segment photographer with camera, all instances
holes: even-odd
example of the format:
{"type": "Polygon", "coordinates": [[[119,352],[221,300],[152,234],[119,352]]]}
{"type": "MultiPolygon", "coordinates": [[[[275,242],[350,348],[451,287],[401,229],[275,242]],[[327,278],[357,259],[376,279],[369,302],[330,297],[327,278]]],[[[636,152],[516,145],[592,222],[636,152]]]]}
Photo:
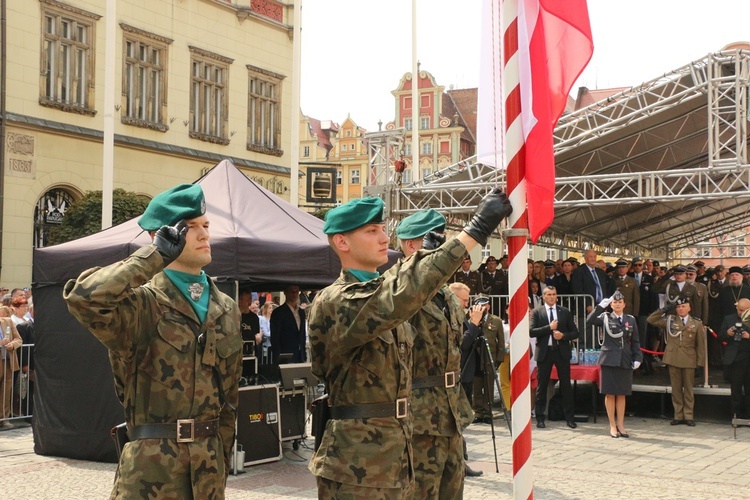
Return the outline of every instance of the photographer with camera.
{"type": "Polygon", "coordinates": [[[734,417],[745,419],[750,417],[750,299],[742,298],[737,301],[736,313],[728,315],[724,318],[719,333],[719,338],[727,342],[723,360],[725,377],[729,379],[731,386],[731,410],[734,417]],[[743,323],[743,314],[745,319],[743,323]]]}

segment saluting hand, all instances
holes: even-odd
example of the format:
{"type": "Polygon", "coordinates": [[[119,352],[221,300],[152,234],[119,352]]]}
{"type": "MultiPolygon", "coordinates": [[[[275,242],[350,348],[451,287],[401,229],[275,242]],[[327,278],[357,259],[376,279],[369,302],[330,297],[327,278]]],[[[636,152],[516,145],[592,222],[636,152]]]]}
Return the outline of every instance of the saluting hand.
{"type": "Polygon", "coordinates": [[[185,221],[181,221],[175,226],[162,226],[155,234],[153,242],[163,259],[165,267],[180,256],[186,244],[186,236],[188,229],[185,221]]]}

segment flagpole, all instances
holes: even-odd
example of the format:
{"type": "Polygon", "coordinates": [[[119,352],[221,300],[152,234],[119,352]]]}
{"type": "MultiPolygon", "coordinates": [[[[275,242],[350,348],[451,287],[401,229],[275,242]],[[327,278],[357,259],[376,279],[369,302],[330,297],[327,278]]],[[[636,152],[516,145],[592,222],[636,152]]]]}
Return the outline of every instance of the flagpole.
{"type": "Polygon", "coordinates": [[[513,209],[506,232],[510,265],[509,274],[510,305],[509,310],[510,338],[513,489],[514,499],[533,499],[531,419],[531,399],[529,361],[529,334],[527,274],[528,238],[528,222],[526,201],[523,130],[521,126],[518,55],[518,0],[502,0],[500,16],[502,29],[502,81],[501,85],[504,111],[502,115],[504,136],[502,151],[503,163],[506,169],[507,190],[513,209]]]}
{"type": "Polygon", "coordinates": [[[420,179],[419,158],[420,151],[419,150],[420,145],[419,140],[419,113],[420,109],[419,104],[420,100],[419,93],[419,66],[417,56],[417,0],[412,0],[412,88],[411,92],[412,100],[412,138],[411,142],[412,150],[412,182],[416,182],[420,179]]]}

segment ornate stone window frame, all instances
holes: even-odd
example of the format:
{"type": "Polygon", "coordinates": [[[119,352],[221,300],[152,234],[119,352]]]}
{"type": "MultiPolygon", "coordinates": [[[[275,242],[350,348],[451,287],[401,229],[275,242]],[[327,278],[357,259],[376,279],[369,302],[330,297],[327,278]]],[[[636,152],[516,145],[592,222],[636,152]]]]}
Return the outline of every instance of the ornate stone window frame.
{"type": "Polygon", "coordinates": [[[40,0],[41,13],[40,90],[39,105],[95,117],[97,111],[94,109],[95,97],[96,23],[102,16],[53,0],[40,0]],[[67,55],[69,64],[73,68],[73,72],[63,72],[64,63],[63,48],[71,49],[67,55]],[[69,36],[64,33],[64,27],[70,30],[69,36]],[[55,81],[49,81],[52,76],[55,81]]]}
{"type": "Polygon", "coordinates": [[[121,22],[120,26],[123,31],[122,62],[121,123],[165,132],[169,130],[167,122],[168,82],[169,70],[168,66],[169,46],[173,43],[172,39],[143,30],[121,22]],[[137,69],[145,71],[144,77],[147,82],[145,86],[147,92],[154,88],[154,78],[157,86],[156,107],[156,116],[147,112],[146,116],[138,116],[144,113],[136,109],[135,100],[141,97],[140,93],[144,91],[143,87],[133,84],[137,78],[132,69],[137,69]],[[151,56],[156,55],[156,61],[152,60],[145,61],[141,58],[128,53],[128,46],[135,47],[136,51],[143,47],[151,56]],[[130,99],[128,93],[134,91],[139,94],[130,99]]]}

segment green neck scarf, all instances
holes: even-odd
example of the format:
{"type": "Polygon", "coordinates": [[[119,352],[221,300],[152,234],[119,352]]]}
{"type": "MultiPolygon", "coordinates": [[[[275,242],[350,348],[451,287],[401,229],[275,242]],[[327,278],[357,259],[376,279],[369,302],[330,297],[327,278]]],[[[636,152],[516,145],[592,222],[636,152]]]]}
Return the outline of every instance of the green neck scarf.
{"type": "Polygon", "coordinates": [[[210,295],[209,290],[210,289],[207,276],[203,270],[199,275],[195,275],[170,269],[163,269],[166,275],[183,295],[191,305],[201,323],[205,321],[207,315],[210,295]]]}
{"type": "Polygon", "coordinates": [[[378,272],[371,272],[362,270],[348,269],[348,271],[356,277],[359,281],[364,282],[374,279],[378,278],[381,274],[378,272]]]}

